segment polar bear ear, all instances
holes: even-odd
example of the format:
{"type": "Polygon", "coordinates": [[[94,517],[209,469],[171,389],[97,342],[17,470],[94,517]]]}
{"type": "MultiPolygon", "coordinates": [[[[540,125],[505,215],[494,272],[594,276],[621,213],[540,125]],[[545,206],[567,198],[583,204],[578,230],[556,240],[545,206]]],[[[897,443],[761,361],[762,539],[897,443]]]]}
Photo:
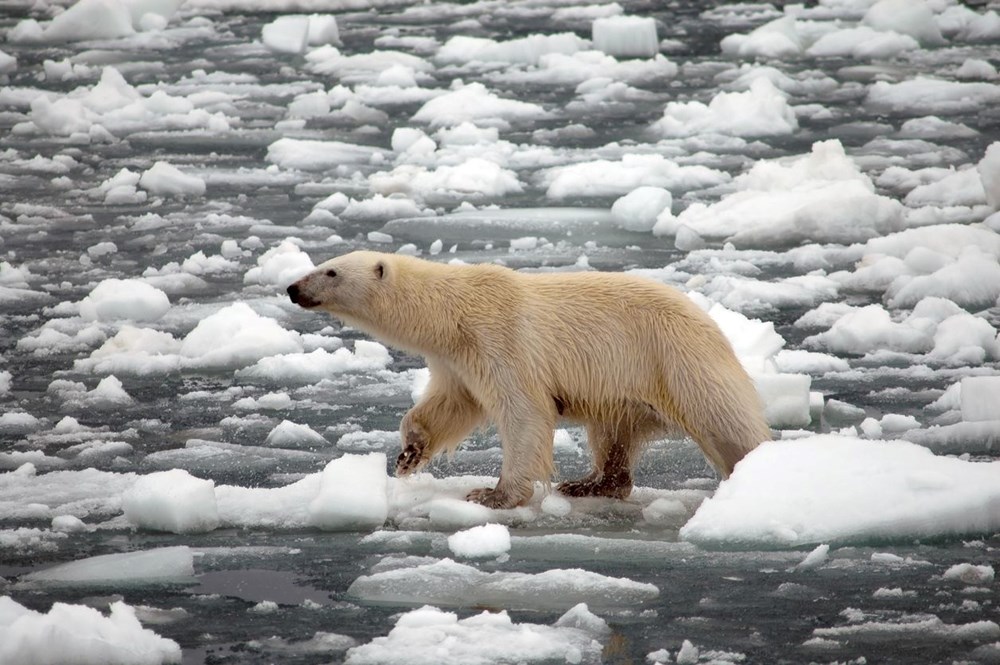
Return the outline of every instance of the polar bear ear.
{"type": "Polygon", "coordinates": [[[384,262],[380,261],[376,263],[374,270],[376,276],[379,280],[383,279],[385,271],[385,267],[384,262]]]}

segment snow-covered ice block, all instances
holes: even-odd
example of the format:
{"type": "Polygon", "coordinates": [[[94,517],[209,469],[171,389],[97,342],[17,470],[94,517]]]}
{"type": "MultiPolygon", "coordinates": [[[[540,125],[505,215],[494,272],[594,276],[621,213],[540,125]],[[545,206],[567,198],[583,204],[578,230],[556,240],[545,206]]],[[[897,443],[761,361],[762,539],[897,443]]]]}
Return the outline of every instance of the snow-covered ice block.
{"type": "Polygon", "coordinates": [[[995,209],[1000,210],[1000,142],[994,142],[987,148],[983,158],[979,162],[977,167],[986,197],[987,203],[995,209]]]}
{"type": "Polygon", "coordinates": [[[303,348],[300,336],[296,333],[285,329],[275,320],[258,314],[243,302],[236,302],[204,318],[190,331],[181,344],[180,354],[188,367],[237,367],[249,364],[272,355],[301,352],[303,348]]]}
{"type": "Polygon", "coordinates": [[[201,196],[205,194],[206,184],[204,180],[197,176],[186,174],[167,162],[163,161],[158,161],[143,173],[139,180],[139,186],[155,195],[162,196],[201,196]]]}
{"type": "Polygon", "coordinates": [[[721,51],[727,55],[748,58],[760,57],[780,59],[801,55],[804,48],[803,36],[799,33],[798,24],[793,16],[785,16],[764,24],[747,34],[735,33],[724,37],[720,43],[721,51]]]}
{"type": "Polygon", "coordinates": [[[759,161],[749,170],[735,179],[736,190],[713,204],[693,203],[677,216],[667,219],[661,218],[653,233],[673,234],[679,225],[686,225],[705,238],[731,239],[735,244],[772,245],[784,246],[806,241],[848,243],[859,242],[899,229],[903,223],[903,206],[896,200],[877,194],[873,183],[847,154],[839,140],[815,142],[809,154],[786,159],[759,161]]]}
{"type": "MultiPolygon", "coordinates": [[[[522,192],[523,188],[515,172],[504,168],[495,162],[477,157],[472,157],[458,165],[442,165],[432,169],[410,164],[403,164],[388,172],[376,172],[369,177],[369,185],[372,191],[384,195],[397,193],[425,197],[450,193],[465,195],[502,196],[506,194],[522,192]]],[[[416,216],[412,214],[396,216],[416,216]]],[[[351,215],[345,210],[345,216],[351,215]]]]}
{"type": "Polygon", "coordinates": [[[367,601],[391,604],[417,604],[424,603],[448,606],[500,606],[515,609],[555,609],[582,602],[595,609],[632,609],[656,598],[660,594],[656,586],[627,579],[611,577],[580,569],[553,569],[534,574],[509,572],[486,573],[470,566],[444,559],[430,564],[375,573],[360,577],[348,587],[348,595],[367,601]]]}
{"type": "Polygon", "coordinates": [[[386,636],[347,651],[346,665],[399,665],[403,664],[464,665],[495,662],[596,664],[602,662],[600,641],[610,633],[606,622],[589,611],[586,605],[580,604],[570,609],[551,626],[527,623],[513,623],[506,611],[495,613],[485,612],[460,620],[456,614],[427,606],[404,613],[386,636]]]}
{"type": "Polygon", "coordinates": [[[308,16],[309,20],[308,41],[309,45],[340,44],[339,30],[335,15],[329,14],[312,14],[308,16]]]}
{"type": "Polygon", "coordinates": [[[273,428],[266,438],[265,445],[280,447],[309,447],[327,445],[326,439],[320,434],[307,425],[295,423],[284,419],[280,424],[273,428]]]}
{"type": "Polygon", "coordinates": [[[238,378],[257,380],[263,382],[292,383],[315,383],[334,375],[349,372],[363,372],[385,369],[392,359],[387,348],[376,342],[365,340],[356,340],[354,353],[345,348],[338,348],[332,353],[320,348],[308,353],[291,353],[266,357],[259,360],[252,366],[238,371],[238,378]]]}
{"type": "Polygon", "coordinates": [[[289,138],[281,138],[268,146],[267,160],[285,169],[293,169],[307,171],[324,171],[346,165],[368,164],[383,161],[388,155],[387,151],[375,147],[335,141],[306,140],[289,138]]]}
{"type": "Polygon", "coordinates": [[[76,665],[156,665],[181,662],[181,649],[177,643],[141,626],[132,607],[121,601],[112,602],[109,617],[91,607],[56,602],[45,614],[24,607],[9,597],[3,595],[0,599],[0,663],[41,665],[68,663],[76,665]]]}
{"type": "Polygon", "coordinates": [[[925,448],[905,441],[864,441],[856,438],[822,435],[802,439],[764,443],[744,458],[729,479],[722,482],[714,496],[705,501],[680,532],[681,538],[699,545],[718,548],[775,547],[917,539],[990,533],[1000,528],[1000,463],[976,463],[935,455],[925,448]]]}
{"type": "Polygon", "coordinates": [[[385,453],[370,453],[366,455],[346,455],[329,463],[322,473],[320,490],[309,506],[310,524],[326,530],[371,530],[382,526],[388,515],[388,492],[387,459],[385,453]]]}
{"type": "Polygon", "coordinates": [[[960,391],[962,420],[967,421],[991,421],[1000,420],[1000,376],[962,377],[960,391]]]}
{"type": "Polygon", "coordinates": [[[218,526],[219,520],[213,481],[196,478],[181,468],[145,475],[138,479],[134,486],[123,494],[122,503],[124,514],[131,524],[139,528],[176,533],[199,533],[213,530],[218,526]]]}
{"type": "Polygon", "coordinates": [[[140,322],[151,322],[160,319],[170,308],[169,299],[163,291],[143,281],[134,279],[119,279],[111,278],[101,282],[85,297],[80,302],[80,316],[86,321],[101,321],[130,320],[140,322]]]}
{"type": "Polygon", "coordinates": [[[811,423],[810,398],[811,376],[804,374],[757,374],[753,378],[758,392],[764,405],[765,418],[770,426],[777,428],[790,428],[807,426],[811,423]]]}
{"type": "Polygon", "coordinates": [[[427,101],[412,117],[413,122],[425,123],[433,127],[455,126],[467,122],[496,126],[507,126],[510,121],[537,120],[547,115],[545,109],[537,104],[499,97],[487,89],[482,83],[476,82],[455,88],[447,93],[427,101]]]}
{"type": "Polygon", "coordinates": [[[976,565],[968,563],[962,563],[951,566],[942,576],[944,580],[953,580],[972,585],[987,585],[992,584],[995,578],[995,571],[993,567],[988,565],[976,565]]]}
{"type": "Polygon", "coordinates": [[[661,187],[640,186],[615,201],[611,209],[615,222],[627,230],[636,231],[651,231],[656,224],[658,216],[665,210],[669,211],[673,200],[670,191],[661,187]]]}
{"type": "Polygon", "coordinates": [[[21,581],[34,584],[87,585],[131,585],[186,581],[194,576],[193,551],[187,546],[172,546],[133,552],[95,556],[58,565],[22,576],[21,581]]]}
{"type": "Polygon", "coordinates": [[[945,41],[935,20],[934,12],[924,0],[879,0],[868,9],[862,20],[864,24],[880,31],[890,31],[911,36],[919,41],[922,46],[941,46],[945,41]]]}
{"type": "Polygon", "coordinates": [[[283,289],[293,282],[311,272],[315,267],[310,257],[296,243],[285,240],[258,257],[256,266],[248,270],[244,277],[244,283],[250,284],[255,283],[266,285],[273,285],[283,289]]]}
{"type": "Polygon", "coordinates": [[[491,523],[456,532],[448,537],[448,547],[457,557],[470,558],[497,557],[509,551],[511,546],[511,538],[509,530],[505,525],[491,523]]]}
{"type": "Polygon", "coordinates": [[[499,42],[493,39],[460,35],[452,37],[440,48],[435,56],[437,62],[445,64],[464,64],[475,61],[513,63],[538,66],[541,57],[554,53],[571,55],[588,47],[588,43],[573,33],[558,33],[549,35],[535,34],[523,38],[499,42]]]}
{"type": "Polygon", "coordinates": [[[661,119],[654,124],[654,130],[667,137],[683,137],[709,133],[716,133],[735,136],[770,136],[790,134],[798,129],[798,123],[794,112],[787,100],[787,96],[768,79],[763,77],[753,80],[747,92],[719,92],[707,105],[697,101],[668,103],[661,119]]]}
{"type": "Polygon", "coordinates": [[[287,53],[298,54],[304,52],[309,42],[310,21],[308,16],[302,15],[285,15],[278,18],[262,27],[261,37],[264,44],[268,49],[280,53],[287,53]]]}
{"type": "Polygon", "coordinates": [[[132,18],[126,4],[117,0],[80,0],[47,23],[39,24],[33,20],[23,21],[15,27],[8,39],[14,42],[46,42],[50,43],[117,38],[134,34],[132,18]]]}
{"type": "Polygon", "coordinates": [[[592,25],[592,40],[595,48],[612,56],[629,58],[654,56],[660,51],[655,20],[650,17],[628,16],[609,16],[595,19],[592,25]]]}

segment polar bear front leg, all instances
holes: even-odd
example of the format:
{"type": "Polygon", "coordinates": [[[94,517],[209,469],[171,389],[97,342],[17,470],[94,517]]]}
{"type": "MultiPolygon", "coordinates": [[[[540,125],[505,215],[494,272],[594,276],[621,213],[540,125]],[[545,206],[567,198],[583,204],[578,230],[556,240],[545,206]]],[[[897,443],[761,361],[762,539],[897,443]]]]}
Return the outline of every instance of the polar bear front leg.
{"type": "Polygon", "coordinates": [[[553,471],[552,452],[552,439],[556,416],[551,399],[530,400],[526,398],[510,400],[495,417],[501,441],[503,457],[499,482],[495,488],[482,488],[474,490],[467,495],[468,500],[496,509],[509,509],[528,503],[533,493],[534,481],[548,482],[553,471]]]}
{"type": "Polygon", "coordinates": [[[485,420],[482,410],[469,393],[457,381],[446,375],[436,374],[432,372],[431,382],[420,401],[405,415],[400,424],[402,450],[397,460],[396,475],[400,477],[411,474],[424,466],[440,451],[455,446],[485,420]]]}

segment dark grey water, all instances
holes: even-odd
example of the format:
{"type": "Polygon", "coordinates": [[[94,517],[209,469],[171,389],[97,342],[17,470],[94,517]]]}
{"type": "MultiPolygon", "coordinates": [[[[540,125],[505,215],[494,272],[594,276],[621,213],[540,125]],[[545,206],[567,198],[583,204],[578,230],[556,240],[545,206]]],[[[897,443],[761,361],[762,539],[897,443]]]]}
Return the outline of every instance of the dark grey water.
{"type": "MultiPolygon", "coordinates": [[[[437,238],[459,246],[455,257],[470,261],[506,260],[513,267],[569,266],[582,254],[599,270],[675,267],[695,273],[715,268],[673,246],[673,238],[625,231],[608,222],[576,225],[548,219],[450,226],[438,219],[462,202],[462,196],[426,202],[435,214],[422,221],[356,218],[325,225],[305,221],[317,202],[336,190],[361,199],[368,195],[366,181],[335,170],[268,169],[267,147],[284,134],[389,148],[393,129],[409,125],[420,103],[385,103],[362,121],[331,113],[293,129],[280,124],[296,95],[357,81],[312,71],[301,56],[272,54],[259,43],[260,29],[277,15],[259,11],[184,11],[165,40],[41,46],[6,43],[1,48],[19,60],[0,99],[0,250],[4,261],[31,269],[31,293],[0,300],[0,367],[14,377],[3,409],[35,416],[38,426],[0,429],[0,453],[44,452],[64,469],[148,472],[175,465],[150,462],[147,457],[199,438],[258,447],[281,418],[308,425],[330,440],[307,455],[245,455],[214,466],[183,459],[175,464],[221,484],[275,487],[317,470],[342,452],[333,444],[345,430],[393,430],[410,403],[409,392],[377,376],[338,376],[319,386],[275,385],[236,378],[232,371],[178,371],[156,376],[120,376],[133,402],[126,407],[97,408],[61,397],[51,386],[56,379],[96,386],[98,376],[73,368],[100,343],[60,341],[50,353],[30,353],[17,343],[62,314],[56,305],[81,300],[102,279],[132,277],[201,252],[217,256],[221,242],[260,236],[262,249],[294,235],[315,262],[353,248],[395,249],[410,241],[424,248],[437,238]],[[214,107],[232,119],[232,130],[221,134],[138,127],[104,143],[12,131],[30,112],[16,91],[38,89],[61,94],[95,82],[104,64],[115,65],[139,91],[227,93],[214,107]],[[140,173],[159,159],[184,166],[208,182],[205,196],[110,205],[87,193],[125,167],[140,173]],[[49,431],[66,415],[131,448],[107,455],[79,456],[49,431]],[[281,389],[291,394],[291,405],[277,410],[238,411],[235,400],[281,389]],[[64,81],[41,77],[45,61],[67,59],[92,69],[80,78],[64,81]],[[35,156],[73,158],[65,174],[24,163],[35,156]],[[508,241],[532,234],[552,243],[511,255],[508,241]],[[118,251],[81,260],[89,248],[108,240],[118,251]],[[133,221],[151,211],[168,221],[151,229],[133,221]],[[366,234],[381,230],[393,234],[392,244],[375,245],[366,234]],[[206,398],[178,399],[199,390],[206,398]]],[[[1000,539],[987,533],[978,541],[888,542],[832,550],[828,563],[811,570],[795,569],[807,551],[712,552],[686,546],[590,555],[583,548],[549,547],[531,538],[565,531],[526,524],[510,529],[516,541],[508,560],[474,564],[483,571],[540,572],[554,568],[579,568],[657,585],[660,597],[643,606],[602,613],[614,632],[605,645],[605,663],[639,663],[659,648],[675,654],[685,639],[702,649],[702,662],[862,662],[875,663],[1000,662],[997,635],[949,630],[947,626],[999,620],[995,583],[973,588],[940,578],[953,563],[994,563],[1000,539]],[[875,552],[899,556],[888,564],[871,558],[875,552]]],[[[43,612],[55,601],[105,606],[113,599],[174,612],[151,628],[181,644],[185,663],[324,663],[342,660],[343,651],[310,652],[286,646],[324,632],[350,636],[360,645],[388,632],[402,608],[365,603],[345,593],[353,581],[393,555],[450,557],[441,533],[415,539],[407,546],[361,545],[362,535],[258,527],[187,536],[134,532],[120,522],[97,531],[0,548],[0,592],[43,612]],[[17,577],[62,561],[169,545],[194,547],[196,582],[164,586],[26,588],[17,577]],[[273,612],[250,611],[265,599],[278,604],[273,612]]],[[[482,82],[498,95],[542,104],[553,113],[544,120],[512,123],[500,136],[515,145],[548,144],[567,162],[654,148],[648,129],[671,99],[709,99],[722,88],[715,75],[736,64],[719,53],[720,38],[778,16],[771,6],[743,5],[740,12],[713,11],[718,2],[620,2],[630,14],[656,17],[660,38],[677,42],[665,55],[682,67],[678,77],[633,82],[646,95],[622,101],[581,104],[572,84],[516,84],[503,76],[510,66],[438,66],[424,87],[447,87],[454,78],[482,82]],[[586,126],[587,132],[557,132],[571,123],[586,126]]],[[[898,129],[907,115],[886,115],[861,103],[866,83],[953,72],[969,56],[1000,65],[1000,48],[988,41],[917,50],[888,61],[809,59],[767,62],[785,73],[831,77],[838,86],[792,96],[795,104],[820,104],[831,112],[800,118],[800,130],[789,136],[721,147],[704,161],[736,175],[758,158],[806,153],[815,141],[838,138],[853,155],[922,166],[899,145],[872,141],[898,129]]],[[[345,54],[369,53],[396,37],[413,37],[411,49],[460,34],[502,39],[570,30],[589,38],[589,20],[552,21],[562,2],[438,3],[337,13],[345,54]]],[[[179,337],[214,305],[252,299],[281,313],[283,326],[307,334],[337,323],[287,307],[271,287],[244,284],[243,276],[264,249],[237,258],[238,268],[163,285],[179,315],[161,326],[179,337]]],[[[930,371],[915,378],[850,358],[864,379],[815,376],[812,389],[874,414],[897,413],[932,420],[925,408],[955,380],[956,372],[930,371]]],[[[654,444],[637,469],[637,485],[671,490],[713,475],[689,441],[654,444]]],[[[974,164],[1000,132],[997,108],[984,106],[947,117],[977,130],[974,136],[929,145],[940,166],[974,164]]],[[[525,191],[513,195],[468,197],[478,206],[494,203],[504,208],[577,206],[606,211],[618,196],[546,198],[536,164],[516,169],[525,191]]],[[[626,509],[573,532],[623,541],[676,542],[676,529],[653,529],[626,509]]],[[[470,442],[465,453],[434,465],[434,475],[497,474],[500,453],[490,432],[470,442]]],[[[33,517],[23,509],[33,493],[4,495],[0,538],[21,528],[48,530],[51,516],[33,517]]],[[[799,348],[806,332],[791,323],[812,307],[794,306],[753,314],[774,322],[790,348],[799,348]]],[[[773,263],[748,253],[764,281],[802,273],[780,250],[773,263]]],[[[31,15],[27,3],[2,3],[0,31],[31,15]]],[[[556,611],[510,611],[515,620],[549,625],[569,607],[556,611]]],[[[557,459],[565,478],[586,471],[586,457],[564,454],[557,459]]],[[[717,201],[721,191],[675,194],[675,213],[697,200],[717,201]]],[[[392,372],[420,368],[422,361],[393,352],[392,372]]],[[[879,294],[860,292],[837,297],[854,305],[879,301],[879,294]]],[[[829,253],[827,271],[851,268],[854,258],[829,253]]],[[[89,512],[88,524],[117,517],[114,506],[89,512]]],[[[363,164],[350,167],[365,176],[391,165],[363,164]]],[[[457,600],[460,616],[480,611],[457,600]]],[[[824,419],[808,429],[827,432],[832,424],[824,419]]],[[[9,457],[3,469],[14,470],[23,458],[9,457]]],[[[996,325],[1000,315],[994,307],[985,314],[996,325]]],[[[358,334],[336,330],[348,343],[358,334]]]]}

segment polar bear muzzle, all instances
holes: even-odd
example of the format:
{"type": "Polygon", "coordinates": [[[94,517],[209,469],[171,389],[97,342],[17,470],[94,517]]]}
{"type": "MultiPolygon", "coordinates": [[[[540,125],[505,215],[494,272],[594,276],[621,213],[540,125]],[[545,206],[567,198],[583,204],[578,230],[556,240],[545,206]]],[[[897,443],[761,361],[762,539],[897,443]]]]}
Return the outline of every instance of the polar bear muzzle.
{"type": "Polygon", "coordinates": [[[319,306],[321,303],[309,297],[303,293],[300,284],[301,281],[292,284],[286,289],[292,302],[304,308],[313,308],[319,306]]]}

